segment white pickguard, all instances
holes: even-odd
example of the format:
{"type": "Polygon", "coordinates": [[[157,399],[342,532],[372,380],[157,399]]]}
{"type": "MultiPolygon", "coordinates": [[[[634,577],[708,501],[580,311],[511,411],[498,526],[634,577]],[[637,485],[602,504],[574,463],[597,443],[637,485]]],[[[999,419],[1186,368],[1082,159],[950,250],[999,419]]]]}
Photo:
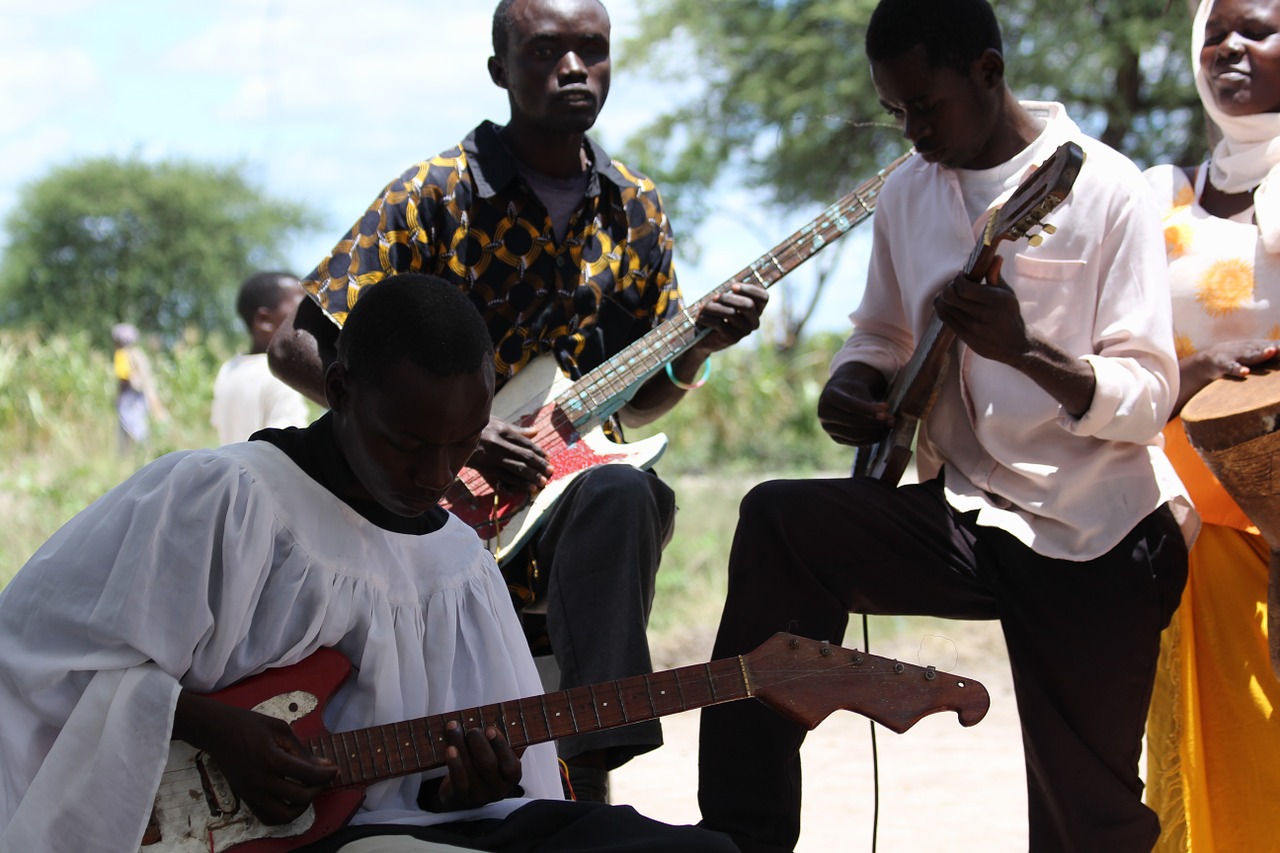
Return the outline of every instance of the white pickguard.
{"type": "MultiPolygon", "coordinates": [[[[496,417],[513,423],[549,404],[573,385],[573,381],[564,375],[552,356],[543,356],[533,360],[510,380],[495,398],[492,413],[496,417]]],[[[528,506],[516,514],[501,531],[499,535],[486,543],[497,559],[502,562],[520,548],[538,527],[545,515],[579,474],[586,468],[555,472],[552,479],[528,506]]],[[[608,458],[606,464],[627,464],[642,470],[652,467],[662,456],[668,444],[667,436],[660,433],[639,441],[623,444],[612,442],[598,426],[581,436],[580,443],[593,454],[608,458]]]]}
{"type": "MultiPolygon", "coordinates": [[[[160,829],[160,842],[141,847],[141,853],[221,853],[240,843],[267,838],[298,836],[308,830],[316,819],[312,806],[289,825],[267,826],[258,821],[249,809],[235,797],[221,774],[201,752],[183,741],[175,740],[171,745],[169,757],[155,801],[153,819],[160,829]],[[206,788],[199,766],[203,757],[207,770],[206,777],[209,783],[206,788]],[[211,805],[207,792],[212,789],[217,807],[211,805]]],[[[307,691],[294,691],[273,697],[252,709],[291,724],[318,708],[318,697],[307,691]]]]}

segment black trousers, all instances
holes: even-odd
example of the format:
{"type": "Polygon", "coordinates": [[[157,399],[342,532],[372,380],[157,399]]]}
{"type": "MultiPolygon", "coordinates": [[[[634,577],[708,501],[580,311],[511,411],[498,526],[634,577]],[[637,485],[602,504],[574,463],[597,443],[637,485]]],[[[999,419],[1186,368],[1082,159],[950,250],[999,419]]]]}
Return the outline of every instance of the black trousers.
{"type": "MultiPolygon", "coordinates": [[[[674,491],[655,475],[623,464],[608,464],[585,471],[566,490],[535,537],[532,545],[541,570],[548,575],[546,626],[560,674],[560,690],[652,672],[652,666],[646,633],[661,555],[673,532],[676,509],[674,491]]],[[[611,768],[663,744],[660,723],[653,721],[567,738],[556,743],[560,756],[566,760],[587,751],[605,751],[611,768]]]]}
{"type": "Polygon", "coordinates": [[[348,827],[299,853],[340,853],[343,845],[361,838],[389,835],[405,836],[493,853],[592,853],[596,851],[616,851],[622,853],[737,853],[733,843],[722,834],[687,825],[669,825],[644,817],[630,807],[570,801],[536,801],[520,808],[503,820],[463,821],[429,827],[383,826],[348,827]]]}
{"type": "MultiPolygon", "coordinates": [[[[940,481],[893,488],[866,478],[766,482],[743,499],[729,565],[729,589],[712,657],[720,658],[748,652],[779,630],[840,642],[851,612],[1000,620],[1006,638],[1022,729],[1027,771],[1031,851],[1149,851],[1159,834],[1157,817],[1142,804],[1138,762],[1162,629],[1178,603],[1186,575],[1186,547],[1180,531],[1167,506],[1148,516],[1109,553],[1085,563],[1042,558],[1006,532],[976,525],[976,513],[959,514],[946,503],[940,481]]],[[[705,826],[728,832],[745,852],[792,850],[800,831],[801,773],[799,751],[805,731],[759,703],[747,701],[703,709],[700,734],[699,800],[705,826]]],[[[975,805],[990,806],[980,791],[973,791],[975,805]]]]}

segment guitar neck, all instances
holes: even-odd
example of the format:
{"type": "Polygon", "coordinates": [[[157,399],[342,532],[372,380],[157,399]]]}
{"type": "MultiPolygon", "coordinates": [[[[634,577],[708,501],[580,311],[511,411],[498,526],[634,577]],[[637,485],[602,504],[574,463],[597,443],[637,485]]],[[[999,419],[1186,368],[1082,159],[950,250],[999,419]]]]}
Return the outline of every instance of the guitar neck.
{"type": "Polygon", "coordinates": [[[767,289],[814,255],[859,225],[874,212],[876,200],[887,176],[916,152],[909,150],[827,209],[816,218],[704,296],[678,316],[668,320],[575,382],[554,403],[580,431],[602,421],[622,406],[638,386],[691,347],[708,331],[696,326],[696,319],[702,308],[739,282],[754,282],[767,289]]]}
{"type": "Polygon", "coordinates": [[[572,735],[614,728],[719,703],[739,700],[751,695],[741,658],[729,658],[538,696],[487,705],[409,721],[311,738],[307,744],[314,754],[328,758],[340,768],[332,787],[364,786],[377,781],[445,766],[445,726],[452,721],[467,729],[494,725],[515,749],[572,735]]]}
{"type": "MultiPolygon", "coordinates": [[[[921,388],[921,378],[939,376],[948,351],[955,339],[955,334],[945,326],[935,312],[908,362],[899,373],[890,387],[887,399],[891,413],[907,411],[911,414],[922,415],[932,395],[931,388],[921,388]]],[[[992,239],[991,225],[995,222],[991,217],[983,235],[975,244],[961,272],[967,278],[978,282],[987,274],[996,256],[999,241],[992,239]]]]}

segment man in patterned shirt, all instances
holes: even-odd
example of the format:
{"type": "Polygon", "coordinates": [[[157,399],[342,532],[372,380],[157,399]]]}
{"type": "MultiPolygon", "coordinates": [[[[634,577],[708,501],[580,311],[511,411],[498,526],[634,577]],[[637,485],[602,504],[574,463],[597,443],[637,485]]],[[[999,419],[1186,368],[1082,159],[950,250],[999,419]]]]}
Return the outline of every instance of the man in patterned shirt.
{"type": "MultiPolygon", "coordinates": [[[[485,318],[495,346],[499,388],[535,356],[551,353],[571,376],[590,370],[684,309],[672,264],[673,240],[657,189],[647,177],[613,160],[587,135],[605,101],[610,83],[610,21],[599,0],[502,0],[494,13],[490,78],[508,93],[510,120],[505,127],[484,121],[458,146],[411,168],[394,180],[303,285],[312,296],[277,334],[269,351],[274,372],[318,400],[324,368],[332,359],[338,328],[362,287],[399,271],[425,272],[449,279],[470,295],[485,318]]],[[[566,688],[648,672],[652,668],[645,633],[660,555],[674,528],[674,494],[656,475],[625,465],[601,465],[574,479],[525,548],[506,566],[528,566],[546,606],[547,633],[566,688]]],[[[732,345],[756,328],[768,297],[760,285],[742,283],[704,306],[696,321],[712,331],[642,386],[618,414],[625,425],[643,425],[671,409],[702,373],[710,353],[732,345]]],[[[559,745],[579,799],[605,799],[608,770],[661,744],[660,726],[654,722],[564,740],[559,745]]],[[[533,492],[555,474],[530,430],[494,419],[469,465],[489,477],[533,492]]]]}

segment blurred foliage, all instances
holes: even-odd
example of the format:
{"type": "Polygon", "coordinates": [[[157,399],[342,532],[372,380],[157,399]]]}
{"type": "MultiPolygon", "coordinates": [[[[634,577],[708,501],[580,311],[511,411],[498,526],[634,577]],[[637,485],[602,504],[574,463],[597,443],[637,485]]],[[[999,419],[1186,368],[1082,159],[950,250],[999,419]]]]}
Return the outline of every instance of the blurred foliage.
{"type": "MultiPolygon", "coordinates": [[[[909,147],[878,101],[864,53],[864,30],[875,0],[658,0],[642,11],[639,34],[624,46],[625,64],[670,81],[684,81],[688,99],[668,105],[626,144],[627,155],[660,183],[676,219],[688,225],[706,216],[721,178],[732,176],[733,185],[765,189],[772,204],[782,207],[831,203],[909,147]]],[[[1182,0],[1084,0],[1075,4],[1042,0],[1002,0],[995,8],[1003,26],[1008,81],[1019,98],[1061,100],[1083,129],[1127,154],[1143,167],[1159,162],[1192,163],[1205,148],[1204,121],[1193,85],[1190,67],[1190,14],[1182,0]]]]}
{"type": "Polygon", "coordinates": [[[832,332],[807,337],[798,347],[785,351],[766,346],[753,346],[754,340],[715,354],[711,376],[705,386],[686,395],[681,404],[653,424],[626,432],[630,441],[659,432],[669,433],[671,445],[656,467],[662,472],[727,474],[757,471],[849,471],[854,450],[834,444],[823,432],[816,417],[817,401],[827,377],[830,358],[844,340],[832,332]]]}
{"type": "Polygon", "coordinates": [[[148,461],[172,450],[216,445],[216,435],[209,421],[213,379],[220,363],[234,351],[226,336],[206,337],[190,332],[166,349],[158,349],[154,340],[144,337],[141,344],[149,356],[160,396],[170,415],[169,421],[152,421],[151,436],[145,445],[120,451],[114,403],[116,388],[110,339],[97,339],[84,331],[46,337],[29,330],[0,330],[0,488],[0,512],[6,520],[6,535],[0,538],[0,584],[7,580],[59,526],[148,461]]]}
{"type": "MultiPolygon", "coordinates": [[[[145,336],[141,344],[150,358],[159,393],[171,419],[152,423],[152,436],[145,446],[123,454],[118,449],[110,341],[82,332],[45,337],[29,330],[0,330],[0,512],[6,520],[6,535],[0,538],[0,586],[62,524],[148,461],[172,450],[213,446],[218,442],[209,421],[213,379],[219,365],[239,347],[240,340],[188,331],[168,348],[145,336]]],[[[716,355],[710,381],[652,426],[627,432],[632,440],[664,430],[673,441],[657,467],[666,478],[698,482],[678,498],[686,508],[665,562],[682,568],[663,572],[659,583],[673,596],[709,589],[707,575],[722,572],[740,495],[766,472],[848,471],[853,453],[829,441],[818,426],[814,412],[831,353],[840,343],[835,335],[815,338],[787,354],[745,344],[716,355]]]]}
{"type": "Polygon", "coordinates": [[[300,204],[270,199],[248,181],[242,166],[221,167],[185,162],[146,163],[138,159],[97,158],[62,166],[24,187],[5,223],[7,246],[0,268],[0,325],[103,334],[116,322],[128,321],[171,342],[187,328],[228,334],[241,328],[233,307],[240,282],[258,269],[282,267],[285,247],[294,235],[318,224],[300,204]]]}

